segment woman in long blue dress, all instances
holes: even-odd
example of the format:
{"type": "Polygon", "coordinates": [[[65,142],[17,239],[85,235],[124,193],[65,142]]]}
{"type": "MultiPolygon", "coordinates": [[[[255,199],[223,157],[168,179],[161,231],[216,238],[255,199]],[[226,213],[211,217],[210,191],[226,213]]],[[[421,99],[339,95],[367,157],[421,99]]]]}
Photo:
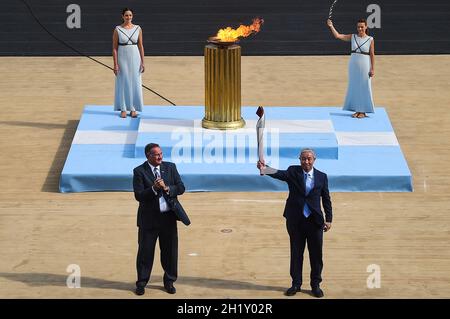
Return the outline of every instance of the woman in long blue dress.
{"type": "Polygon", "coordinates": [[[334,28],[332,20],[328,19],[327,24],[335,38],[344,41],[351,42],[351,55],[348,72],[349,74],[349,81],[343,110],[356,112],[351,117],[360,118],[367,117],[366,113],[374,113],[374,107],[371,84],[371,79],[374,75],[375,54],[374,51],[374,38],[367,35],[367,24],[366,20],[362,19],[357,22],[357,34],[341,34],[334,28]]]}
{"type": "Polygon", "coordinates": [[[139,25],[132,24],[133,13],[131,9],[125,8],[122,12],[123,23],[115,28],[113,34],[113,53],[115,81],[115,90],[114,111],[121,111],[120,117],[125,118],[129,110],[131,117],[137,117],[137,112],[141,112],[143,104],[141,74],[145,71],[144,62],[144,52],[142,36],[142,30],[139,25]]]}

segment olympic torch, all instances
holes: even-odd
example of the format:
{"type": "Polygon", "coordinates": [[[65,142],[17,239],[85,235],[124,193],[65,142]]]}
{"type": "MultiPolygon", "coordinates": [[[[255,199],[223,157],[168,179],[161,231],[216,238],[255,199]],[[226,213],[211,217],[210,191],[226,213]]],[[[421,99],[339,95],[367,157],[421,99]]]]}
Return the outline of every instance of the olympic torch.
{"type": "MultiPolygon", "coordinates": [[[[264,110],[262,106],[259,106],[256,113],[258,115],[259,119],[257,122],[256,126],[257,138],[258,154],[259,160],[260,162],[265,163],[264,158],[264,147],[263,142],[265,123],[265,119],[264,110]]],[[[261,167],[260,171],[260,175],[264,175],[263,170],[261,167]]]]}

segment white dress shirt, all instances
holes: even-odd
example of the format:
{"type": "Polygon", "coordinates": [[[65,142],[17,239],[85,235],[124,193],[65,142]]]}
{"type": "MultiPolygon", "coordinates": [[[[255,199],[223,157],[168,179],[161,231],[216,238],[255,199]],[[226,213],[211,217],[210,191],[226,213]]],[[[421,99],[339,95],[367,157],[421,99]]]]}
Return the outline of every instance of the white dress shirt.
{"type": "MultiPolygon", "coordinates": [[[[165,196],[160,196],[159,199],[159,204],[160,210],[162,213],[170,210],[167,202],[164,197],[165,196]]],[[[160,165],[156,166],[156,167],[152,165],[148,162],[149,165],[153,174],[155,174],[155,167],[158,171],[160,177],[161,175],[160,165]]],[[[158,192],[156,192],[152,185],[152,189],[155,195],[158,195],[158,192]]]]}

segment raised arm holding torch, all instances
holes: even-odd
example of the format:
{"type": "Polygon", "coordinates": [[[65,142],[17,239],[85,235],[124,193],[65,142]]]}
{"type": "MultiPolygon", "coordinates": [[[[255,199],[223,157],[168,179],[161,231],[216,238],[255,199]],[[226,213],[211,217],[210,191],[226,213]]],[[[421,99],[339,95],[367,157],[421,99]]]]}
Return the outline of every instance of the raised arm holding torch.
{"type": "MultiPolygon", "coordinates": [[[[258,150],[258,156],[259,162],[260,162],[264,165],[265,165],[264,156],[264,147],[263,142],[265,123],[265,119],[264,110],[262,106],[259,106],[256,113],[258,115],[259,119],[257,122],[256,127],[257,136],[258,150]]],[[[263,171],[264,169],[262,166],[260,169],[260,175],[264,175],[263,171]]]]}
{"type": "Polygon", "coordinates": [[[263,143],[265,123],[265,117],[264,110],[262,106],[259,106],[256,113],[259,117],[259,119],[256,125],[257,136],[258,150],[258,167],[260,171],[260,175],[271,174],[275,173],[277,170],[273,168],[266,166],[266,164],[264,158],[264,143],[263,143]]]}

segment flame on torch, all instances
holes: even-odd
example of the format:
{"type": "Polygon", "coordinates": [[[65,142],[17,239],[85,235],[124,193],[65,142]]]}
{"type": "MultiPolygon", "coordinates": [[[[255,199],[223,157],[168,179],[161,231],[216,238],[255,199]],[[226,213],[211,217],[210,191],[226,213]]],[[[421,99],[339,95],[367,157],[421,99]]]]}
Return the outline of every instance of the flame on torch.
{"type": "Polygon", "coordinates": [[[236,29],[229,27],[219,30],[216,36],[216,38],[222,42],[233,42],[237,41],[241,37],[247,37],[252,34],[260,32],[261,27],[264,22],[264,20],[260,18],[254,18],[252,24],[248,26],[241,25],[236,29]]]}

